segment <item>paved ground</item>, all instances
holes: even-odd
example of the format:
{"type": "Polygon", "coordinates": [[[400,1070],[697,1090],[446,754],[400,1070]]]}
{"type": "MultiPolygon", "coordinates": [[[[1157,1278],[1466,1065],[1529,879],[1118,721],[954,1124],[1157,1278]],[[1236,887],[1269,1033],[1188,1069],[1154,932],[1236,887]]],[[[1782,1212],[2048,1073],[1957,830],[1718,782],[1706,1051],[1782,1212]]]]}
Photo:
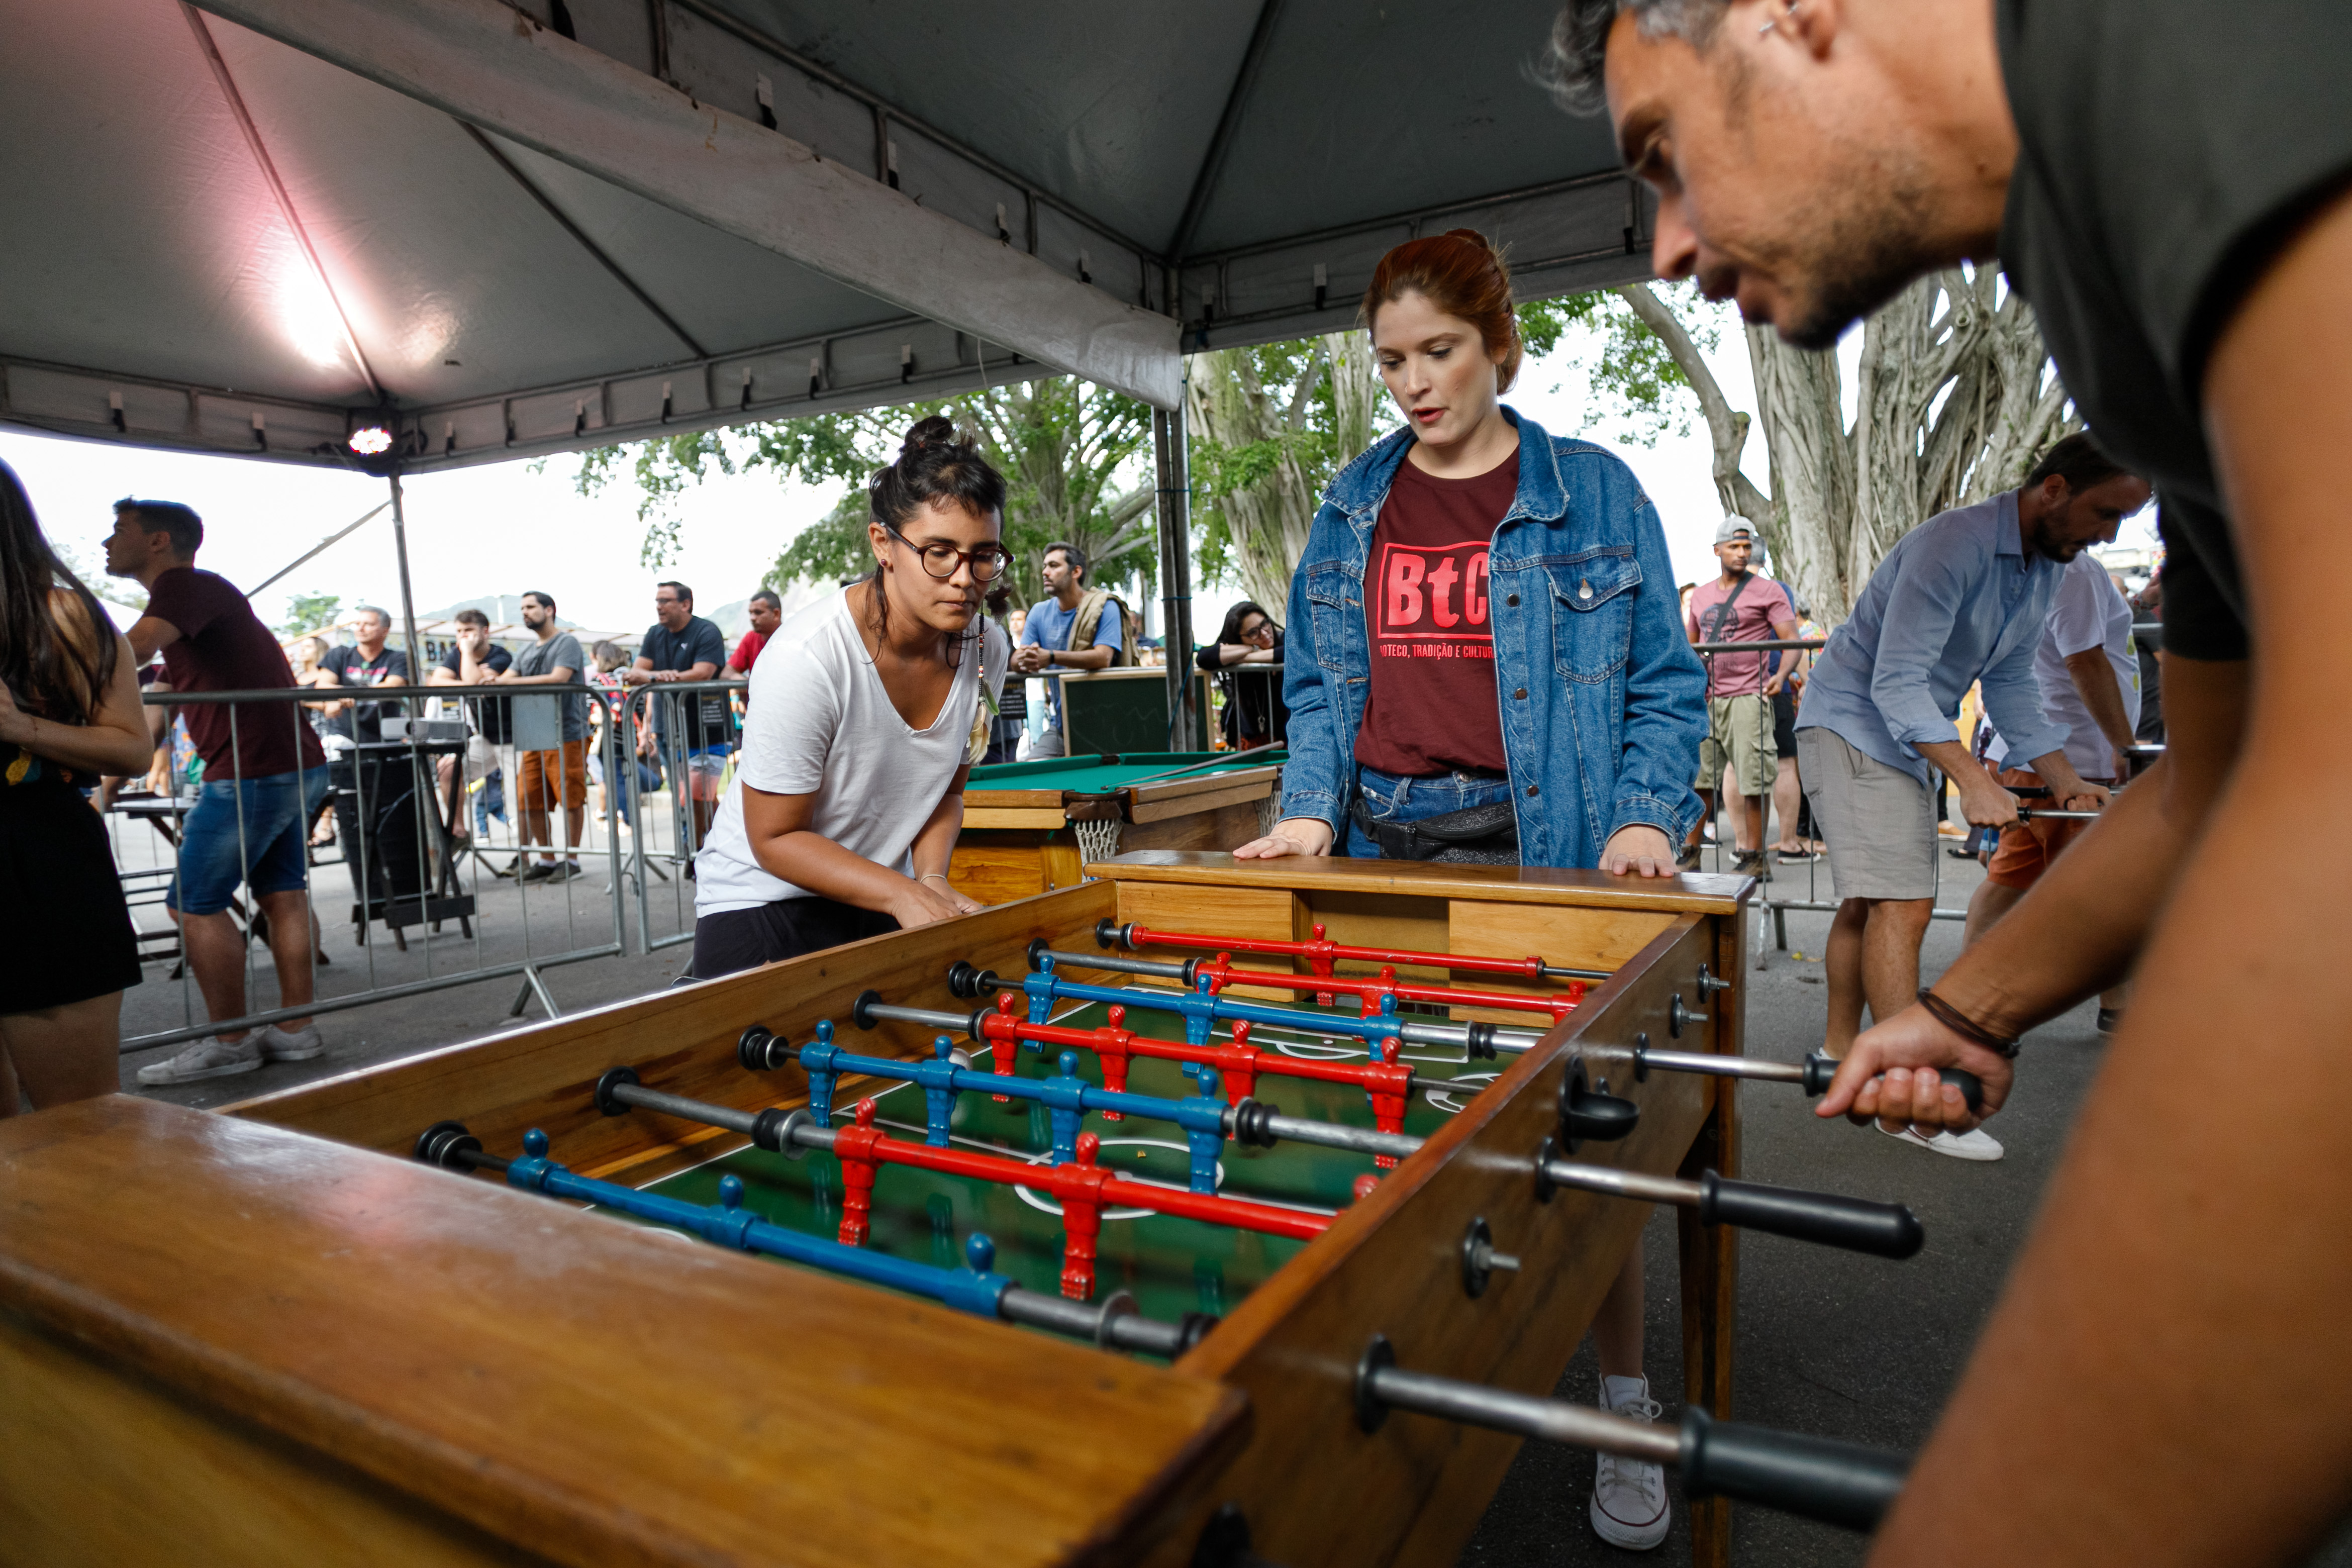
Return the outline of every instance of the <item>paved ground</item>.
{"type": "MultiPolygon", "coordinates": [[[[491,967],[612,942],[611,864],[603,853],[583,855],[584,876],[570,883],[524,888],[492,874],[510,859],[502,850],[462,869],[463,882],[478,900],[478,942],[450,922],[427,943],[423,930],[412,927],[403,953],[381,924],[373,928],[371,946],[359,946],[348,918],[353,902],[348,873],[339,862],[314,867],[313,897],[329,964],[316,973],[320,999],[491,967]]],[[[506,977],[462,984],[320,1016],[319,1025],[330,1048],[321,1058],[175,1089],[139,1089],[134,1071],[184,1045],[132,1051],[123,1058],[123,1087],[192,1106],[213,1107],[511,1027],[520,979],[506,977]]],[[[690,948],[681,944],[642,955],[634,884],[624,881],[628,956],[605,956],[544,969],[542,982],[559,1007],[570,1012],[667,988],[686,967],[690,948]]],[[[125,1037],[176,1029],[205,1016],[192,982],[172,978],[168,962],[145,964],[143,984],[126,994],[123,1024],[125,1037]]],[[[656,938],[691,926],[691,887],[651,878],[648,905],[656,938]]],[[[278,1005],[274,971],[257,944],[247,1005],[259,1010],[278,1005]]],[[[146,847],[133,837],[121,857],[127,866],[138,865],[146,847]]],[[[142,926],[163,926],[160,909],[133,909],[142,926]]],[[[523,1018],[543,1019],[546,1009],[533,997],[523,1018]]]]}

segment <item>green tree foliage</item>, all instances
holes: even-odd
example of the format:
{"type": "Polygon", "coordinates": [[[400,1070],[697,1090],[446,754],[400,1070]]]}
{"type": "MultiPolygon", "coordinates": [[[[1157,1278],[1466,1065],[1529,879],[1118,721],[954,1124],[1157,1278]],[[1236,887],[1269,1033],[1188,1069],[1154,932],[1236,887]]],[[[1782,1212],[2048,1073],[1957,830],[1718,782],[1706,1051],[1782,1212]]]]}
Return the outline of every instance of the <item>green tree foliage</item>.
{"type": "MultiPolygon", "coordinates": [[[[1670,351],[1617,292],[1606,289],[1522,305],[1519,310],[1521,334],[1531,360],[1542,360],[1556,381],[1570,374],[1581,377],[1591,393],[1581,431],[1609,426],[1611,437],[1653,447],[1663,437],[1688,437],[1699,403],[1683,369],[1670,351]]],[[[1676,301],[1692,336],[1709,353],[1718,346],[1718,321],[1693,288],[1676,301]]],[[[1523,380],[1537,369],[1532,363],[1521,373],[1523,380]]]]}
{"type": "Polygon", "coordinates": [[[1194,526],[1199,531],[1198,566],[1204,582],[1236,584],[1254,600],[1278,614],[1322,489],[1335,472],[1374,437],[1383,412],[1363,333],[1349,332],[1199,353],[1190,361],[1187,388],[1194,526]]]}
{"type": "MultiPolygon", "coordinates": [[[[1339,469],[1398,421],[1363,331],[1351,331],[1249,348],[1213,351],[1192,357],[1189,381],[1195,525],[1201,530],[1199,563],[1205,582],[1234,584],[1257,602],[1279,611],[1323,489],[1339,469]]],[[[1518,309],[1519,329],[1528,359],[1523,379],[1570,337],[1599,345],[1594,382],[1639,414],[1651,440],[1689,415],[1673,396],[1682,373],[1622,305],[1603,293],[1527,303],[1518,309]]]]}
{"type": "Polygon", "coordinates": [[[825,518],[797,534],[781,553],[766,582],[778,587],[798,581],[829,583],[864,571],[871,564],[866,490],[873,473],[897,458],[905,431],[923,416],[943,414],[971,437],[1008,480],[1004,541],[1015,556],[1014,583],[1034,584],[1045,545],[1064,539],[1088,552],[1097,583],[1153,575],[1152,485],[1143,471],[1150,433],[1150,408],[1134,399],[1065,376],[997,386],[961,397],[681,436],[584,453],[575,483],[583,494],[593,494],[625,479],[637,489],[639,516],[647,527],[640,556],[648,568],[663,565],[679,546],[677,499],[711,475],[769,469],[782,480],[845,487],[843,499],[825,518]]]}
{"type": "Polygon", "coordinates": [[[279,628],[282,634],[291,637],[311,632],[331,626],[341,611],[342,602],[339,596],[316,593],[294,595],[289,603],[288,618],[279,628]]]}

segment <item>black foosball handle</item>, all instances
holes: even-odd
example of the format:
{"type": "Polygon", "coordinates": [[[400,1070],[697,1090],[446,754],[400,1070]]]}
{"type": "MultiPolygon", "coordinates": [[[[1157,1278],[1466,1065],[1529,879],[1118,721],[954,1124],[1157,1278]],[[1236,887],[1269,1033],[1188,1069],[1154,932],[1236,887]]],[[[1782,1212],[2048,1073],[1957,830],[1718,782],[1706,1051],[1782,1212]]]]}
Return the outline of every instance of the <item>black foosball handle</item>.
{"type": "MultiPolygon", "coordinates": [[[[1803,1064],[1802,1090],[1809,1099],[1825,1092],[1843,1062],[1818,1050],[1807,1055],[1803,1064]]],[[[1980,1078],[1966,1069],[1947,1067],[1936,1069],[1941,1081],[1958,1087],[1971,1115],[1984,1115],[1984,1092],[1980,1078]]]]}
{"type": "Polygon", "coordinates": [[[1909,1465],[1906,1456],[1833,1439],[1714,1420],[1699,1408],[1687,1408],[1682,1420],[1680,1471],[1686,1495],[1694,1499],[1720,1495],[1863,1532],[1873,1531],[1901,1494],[1909,1465]]]}
{"type": "Polygon", "coordinates": [[[1724,1224],[1894,1259],[1908,1259],[1924,1245],[1924,1228],[1914,1214],[1905,1205],[1858,1199],[1843,1195],[1760,1184],[1722,1177],[1710,1169],[1700,1177],[1702,1194],[1696,1212],[1706,1223],[1724,1224]]]}

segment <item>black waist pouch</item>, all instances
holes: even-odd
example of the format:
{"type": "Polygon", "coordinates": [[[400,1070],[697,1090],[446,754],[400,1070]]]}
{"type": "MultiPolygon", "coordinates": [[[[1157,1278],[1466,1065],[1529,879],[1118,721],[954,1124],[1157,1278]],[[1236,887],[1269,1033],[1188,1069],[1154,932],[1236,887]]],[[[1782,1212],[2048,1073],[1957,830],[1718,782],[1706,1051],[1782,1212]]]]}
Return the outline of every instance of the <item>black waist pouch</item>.
{"type": "Polygon", "coordinates": [[[1453,863],[1513,865],[1520,863],[1515,808],[1507,800],[1401,824],[1375,821],[1360,794],[1349,802],[1352,820],[1388,858],[1453,863]]]}

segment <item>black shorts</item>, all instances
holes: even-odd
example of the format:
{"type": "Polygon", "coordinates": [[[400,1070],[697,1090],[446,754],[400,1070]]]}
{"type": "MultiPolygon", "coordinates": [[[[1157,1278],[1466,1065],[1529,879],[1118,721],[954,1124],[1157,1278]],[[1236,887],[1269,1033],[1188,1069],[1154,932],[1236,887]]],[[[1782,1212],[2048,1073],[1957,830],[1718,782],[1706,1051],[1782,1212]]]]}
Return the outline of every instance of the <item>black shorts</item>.
{"type": "Polygon", "coordinates": [[[1794,758],[1797,753],[1795,727],[1797,711],[1797,702],[1794,694],[1784,687],[1773,699],[1775,749],[1780,758],[1794,758]]]}
{"type": "MultiPolygon", "coordinates": [[[[58,773],[55,763],[43,760],[38,773],[14,785],[0,778],[0,1015],[46,1010],[119,992],[142,983],[137,942],[103,820],[58,773]]],[[[0,758],[12,763],[24,753],[10,746],[0,758]]]]}
{"type": "Polygon", "coordinates": [[[751,909],[723,911],[697,918],[689,977],[707,980],[899,930],[896,918],[821,897],[782,900],[751,909]]]}

